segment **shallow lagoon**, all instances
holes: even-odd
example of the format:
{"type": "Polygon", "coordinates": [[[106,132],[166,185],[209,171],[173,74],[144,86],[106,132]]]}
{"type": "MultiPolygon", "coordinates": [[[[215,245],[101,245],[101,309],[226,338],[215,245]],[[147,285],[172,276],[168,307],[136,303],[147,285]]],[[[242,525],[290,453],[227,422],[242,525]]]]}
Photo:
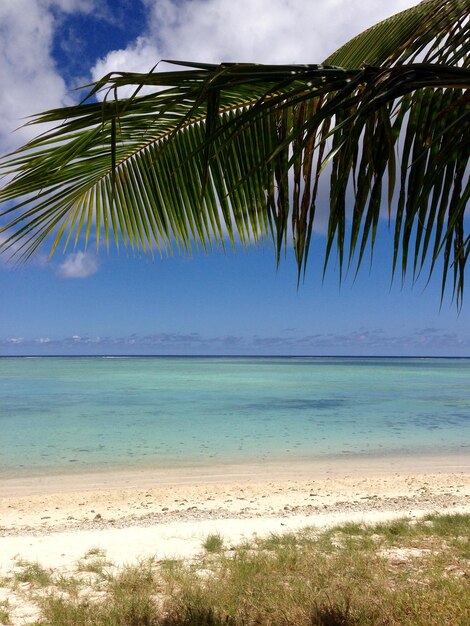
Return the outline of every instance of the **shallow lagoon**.
{"type": "Polygon", "coordinates": [[[470,450],[470,359],[306,358],[132,357],[128,358],[86,357],[0,358],[0,421],[1,437],[0,474],[4,476],[102,470],[146,466],[159,467],[188,465],[321,459],[326,457],[375,456],[398,454],[436,454],[470,450]]]}

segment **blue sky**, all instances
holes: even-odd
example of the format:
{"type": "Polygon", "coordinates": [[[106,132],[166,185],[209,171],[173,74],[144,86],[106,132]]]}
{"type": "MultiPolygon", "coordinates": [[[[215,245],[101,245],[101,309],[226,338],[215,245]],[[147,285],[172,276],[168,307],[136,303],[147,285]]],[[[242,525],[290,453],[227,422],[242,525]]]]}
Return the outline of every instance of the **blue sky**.
{"type": "MultiPolygon", "coordinates": [[[[290,250],[277,270],[272,247],[179,256],[153,259],[127,252],[79,250],[48,259],[46,251],[20,269],[0,260],[0,355],[31,354],[243,354],[470,355],[470,322],[466,305],[459,315],[448,297],[440,309],[440,280],[438,272],[426,289],[422,278],[413,288],[409,279],[403,287],[397,279],[391,287],[391,238],[384,223],[379,234],[372,270],[365,264],[355,281],[348,276],[340,287],[333,261],[323,281],[321,268],[324,238],[319,227],[305,281],[298,289],[296,268],[290,250]]],[[[133,0],[8,0],[0,5],[0,69],[11,88],[0,95],[0,153],[13,148],[31,135],[28,129],[12,133],[23,116],[78,99],[73,88],[114,69],[146,71],[162,58],[187,59],[202,61],[318,62],[354,34],[382,18],[415,3],[403,0],[390,2],[348,0],[320,1],[307,6],[301,0],[238,0],[133,0]]]]}

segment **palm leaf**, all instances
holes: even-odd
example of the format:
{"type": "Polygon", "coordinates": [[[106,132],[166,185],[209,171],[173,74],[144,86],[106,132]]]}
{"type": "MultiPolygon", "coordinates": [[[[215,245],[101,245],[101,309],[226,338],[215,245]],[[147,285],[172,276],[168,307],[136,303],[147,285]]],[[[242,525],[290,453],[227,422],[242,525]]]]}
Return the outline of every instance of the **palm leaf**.
{"type": "Polygon", "coordinates": [[[290,227],[299,271],[305,271],[314,225],[319,186],[324,178],[330,182],[329,219],[325,264],[336,247],[340,269],[354,260],[360,265],[369,243],[373,249],[383,203],[388,203],[389,217],[395,229],[393,271],[400,265],[403,278],[410,268],[415,278],[426,267],[432,272],[442,257],[442,290],[451,269],[457,303],[461,302],[470,241],[465,232],[465,210],[470,192],[466,166],[469,152],[468,39],[470,0],[427,0],[359,34],[320,65],[182,64],[179,72],[114,73],[95,83],[81,105],[48,111],[31,118],[30,124],[52,123],[56,126],[0,161],[8,182],[0,192],[0,201],[5,202],[2,248],[26,258],[47,241],[53,250],[95,236],[99,246],[102,239],[144,250],[220,246],[238,239],[244,244],[274,237],[279,260],[290,227]],[[114,97],[121,87],[135,86],[134,96],[125,100],[114,97]],[[105,96],[103,102],[92,101],[100,90],[105,96]]]}

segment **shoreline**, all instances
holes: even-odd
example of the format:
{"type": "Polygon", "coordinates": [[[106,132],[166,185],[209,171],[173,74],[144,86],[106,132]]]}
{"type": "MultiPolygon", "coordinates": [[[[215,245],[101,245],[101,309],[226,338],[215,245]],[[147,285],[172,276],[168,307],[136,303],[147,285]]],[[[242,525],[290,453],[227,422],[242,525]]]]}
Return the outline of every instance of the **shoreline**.
{"type": "Polygon", "coordinates": [[[95,545],[109,546],[115,557],[119,551],[112,539],[120,536],[120,545],[126,545],[127,560],[131,561],[160,549],[167,553],[164,536],[177,536],[184,547],[192,536],[191,550],[183,553],[188,556],[195,551],[194,536],[200,546],[202,531],[218,532],[222,527],[229,541],[235,541],[248,533],[283,532],[307,526],[324,525],[355,520],[364,521],[439,512],[470,512],[470,455],[402,456],[258,464],[146,470],[48,476],[10,479],[0,478],[0,571],[5,571],[14,566],[15,555],[34,560],[45,558],[53,566],[65,567],[95,545]],[[147,548],[142,544],[141,537],[147,533],[149,537],[147,548]]]}
{"type": "Polygon", "coordinates": [[[0,538],[20,534],[38,535],[66,531],[89,530],[204,520],[315,516],[325,513],[369,513],[373,511],[435,511],[457,507],[470,509],[470,455],[403,456],[325,460],[293,463],[287,462],[174,468],[170,470],[162,468],[18,478],[0,478],[0,538]]]}
{"type": "Polygon", "coordinates": [[[369,455],[326,456],[313,460],[300,459],[253,462],[197,464],[188,463],[183,465],[161,466],[147,465],[93,470],[31,474],[16,476],[0,474],[0,498],[9,497],[13,495],[32,495],[40,493],[64,493],[83,490],[90,491],[106,489],[117,489],[132,484],[136,486],[187,484],[194,484],[202,481],[210,484],[215,482],[230,483],[254,479],[258,481],[269,480],[273,478],[282,480],[296,477],[311,478],[321,478],[348,475],[381,476],[396,472],[433,473],[460,471],[470,473],[470,453],[438,451],[434,453],[416,453],[369,455]]]}

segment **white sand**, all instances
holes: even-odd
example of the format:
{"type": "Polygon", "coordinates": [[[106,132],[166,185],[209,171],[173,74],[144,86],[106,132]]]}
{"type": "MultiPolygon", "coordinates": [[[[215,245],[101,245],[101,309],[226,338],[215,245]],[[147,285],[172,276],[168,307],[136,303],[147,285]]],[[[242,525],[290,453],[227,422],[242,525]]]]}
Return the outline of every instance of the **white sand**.
{"type": "MultiPolygon", "coordinates": [[[[151,557],[158,560],[194,558],[202,552],[202,543],[209,534],[219,533],[224,540],[224,544],[229,547],[253,536],[267,536],[272,533],[279,534],[312,526],[325,527],[349,521],[368,522],[380,522],[405,515],[415,517],[424,514],[425,510],[407,511],[370,511],[366,514],[362,513],[330,513],[311,516],[300,515],[288,518],[278,517],[259,517],[252,519],[230,519],[164,523],[148,527],[131,526],[124,528],[111,528],[100,530],[88,530],[64,531],[47,535],[31,536],[20,535],[0,539],[0,549],[2,566],[6,570],[12,570],[19,555],[30,561],[38,562],[44,567],[66,572],[73,571],[76,564],[90,549],[99,548],[105,551],[107,559],[115,565],[123,565],[151,557]]],[[[453,507],[453,511],[464,511],[464,507],[453,507]]]]}
{"type": "Polygon", "coordinates": [[[192,557],[200,551],[202,542],[208,534],[219,532],[230,545],[244,538],[298,529],[308,525],[323,526],[350,520],[376,521],[404,515],[415,516],[434,511],[470,512],[470,457],[453,455],[433,457],[398,457],[327,461],[320,463],[298,463],[169,470],[143,470],[104,474],[91,474],[0,480],[0,574],[11,570],[16,556],[50,567],[68,570],[92,547],[105,549],[109,559],[116,563],[132,562],[139,558],[152,556],[158,559],[192,557]]]}

